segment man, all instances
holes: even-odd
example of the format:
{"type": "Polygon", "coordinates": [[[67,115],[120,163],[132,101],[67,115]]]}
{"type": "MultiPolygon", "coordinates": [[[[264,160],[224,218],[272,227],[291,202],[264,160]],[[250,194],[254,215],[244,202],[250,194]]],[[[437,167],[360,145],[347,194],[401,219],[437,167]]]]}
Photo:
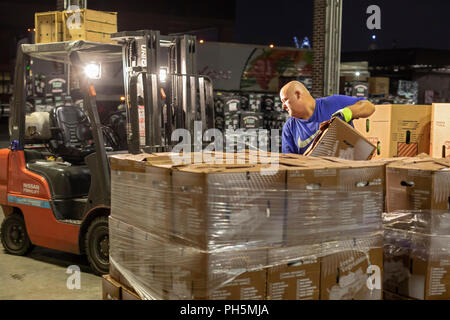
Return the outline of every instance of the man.
{"type": "Polygon", "coordinates": [[[333,116],[339,116],[348,123],[353,126],[352,119],[367,118],[375,111],[374,105],[365,99],[347,96],[335,95],[323,98],[314,99],[304,85],[297,81],[292,81],[285,85],[280,92],[280,97],[283,104],[283,109],[287,110],[290,116],[283,127],[282,134],[282,153],[290,153],[303,154],[314,140],[316,136],[320,133],[320,124],[331,119],[333,116]]]}

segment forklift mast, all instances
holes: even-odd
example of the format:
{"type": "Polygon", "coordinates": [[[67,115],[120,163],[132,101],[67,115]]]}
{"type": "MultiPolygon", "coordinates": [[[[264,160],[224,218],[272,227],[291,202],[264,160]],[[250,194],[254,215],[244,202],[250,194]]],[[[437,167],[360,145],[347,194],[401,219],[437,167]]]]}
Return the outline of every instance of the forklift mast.
{"type": "Polygon", "coordinates": [[[189,35],[161,35],[159,31],[147,30],[119,32],[110,37],[123,45],[123,68],[125,93],[127,98],[127,135],[129,152],[135,154],[143,152],[161,152],[170,151],[176,142],[171,142],[171,135],[174,130],[180,128],[187,129],[194,138],[194,121],[201,121],[202,132],[195,133],[202,135],[205,130],[214,128],[214,109],[212,81],[208,78],[197,74],[196,59],[196,37],[189,35]]]}

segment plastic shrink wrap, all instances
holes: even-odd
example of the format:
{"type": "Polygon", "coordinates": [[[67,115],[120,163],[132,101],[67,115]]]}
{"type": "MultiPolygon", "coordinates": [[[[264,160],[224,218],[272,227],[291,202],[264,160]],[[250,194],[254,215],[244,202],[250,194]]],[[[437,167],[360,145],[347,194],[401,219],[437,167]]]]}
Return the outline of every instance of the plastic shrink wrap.
{"type": "Polygon", "coordinates": [[[436,210],[424,210],[422,211],[398,211],[384,215],[384,290],[392,294],[414,299],[427,300],[450,300],[450,211],[436,210]]]}
{"type": "Polygon", "coordinates": [[[117,155],[111,158],[112,194],[112,208],[109,225],[110,231],[110,264],[143,299],[289,299],[381,299],[382,249],[382,215],[384,204],[384,164],[328,158],[320,158],[275,154],[259,155],[256,160],[248,154],[216,154],[215,163],[208,163],[205,154],[188,154],[186,159],[197,163],[178,164],[169,153],[161,154],[117,155]]]}

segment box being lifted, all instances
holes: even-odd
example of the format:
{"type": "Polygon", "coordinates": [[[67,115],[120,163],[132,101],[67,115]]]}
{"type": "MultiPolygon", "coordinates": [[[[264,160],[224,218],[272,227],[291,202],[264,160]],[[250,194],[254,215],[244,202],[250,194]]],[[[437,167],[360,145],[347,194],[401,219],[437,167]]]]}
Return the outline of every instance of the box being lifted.
{"type": "Polygon", "coordinates": [[[371,158],[375,151],[375,147],[365,138],[361,134],[348,124],[339,118],[335,118],[330,121],[329,126],[320,133],[305,153],[306,156],[312,156],[319,157],[321,156],[336,157],[349,160],[367,160],[371,158]]]}

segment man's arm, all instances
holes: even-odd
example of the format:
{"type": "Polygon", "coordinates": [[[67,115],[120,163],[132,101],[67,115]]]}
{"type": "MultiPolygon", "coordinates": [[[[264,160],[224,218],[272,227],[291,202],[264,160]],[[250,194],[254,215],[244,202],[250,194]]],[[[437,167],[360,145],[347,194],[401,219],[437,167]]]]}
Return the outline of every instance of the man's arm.
{"type": "Polygon", "coordinates": [[[372,103],[367,100],[361,100],[356,103],[352,105],[347,107],[351,110],[352,114],[352,119],[365,118],[366,118],[372,115],[375,111],[375,107],[372,103]]]}
{"type": "Polygon", "coordinates": [[[370,102],[366,100],[359,100],[359,101],[352,105],[350,105],[346,107],[335,112],[332,116],[332,117],[336,116],[340,116],[342,119],[348,123],[352,120],[355,119],[362,118],[366,118],[373,114],[375,111],[375,106],[370,102]]]}

